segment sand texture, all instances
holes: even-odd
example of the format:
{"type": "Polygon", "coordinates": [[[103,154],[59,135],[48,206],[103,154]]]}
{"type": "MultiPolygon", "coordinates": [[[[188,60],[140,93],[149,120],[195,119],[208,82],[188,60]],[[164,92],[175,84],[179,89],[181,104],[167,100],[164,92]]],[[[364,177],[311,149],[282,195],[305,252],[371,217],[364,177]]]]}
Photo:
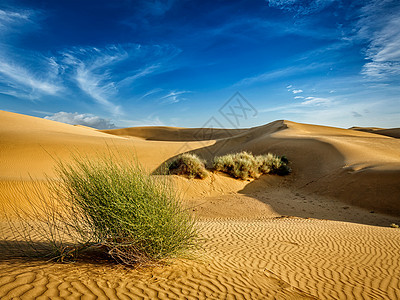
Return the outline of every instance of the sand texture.
{"type": "Polygon", "coordinates": [[[394,137],[356,129],[343,129],[283,121],[277,121],[254,128],[235,130],[217,130],[158,127],[143,127],[101,131],[81,126],[74,126],[22,115],[0,111],[0,203],[4,214],[13,217],[8,204],[25,208],[27,204],[19,192],[23,186],[28,191],[33,181],[56,177],[53,170],[57,160],[68,161],[74,153],[83,153],[91,158],[112,151],[124,155],[134,154],[145,167],[152,171],[158,169],[169,159],[183,152],[192,151],[209,160],[214,156],[244,150],[259,154],[271,152],[289,157],[293,172],[285,177],[266,175],[256,180],[241,181],[215,172],[204,180],[190,179],[173,175],[169,177],[184,199],[184,204],[196,217],[203,243],[192,259],[176,260],[167,265],[141,269],[129,269],[112,263],[108,260],[86,256],[73,263],[63,264],[22,256],[19,250],[27,248],[23,241],[6,242],[12,235],[5,219],[0,220],[0,299],[264,299],[400,299],[400,229],[389,227],[393,223],[400,224],[400,140],[394,137]]]}

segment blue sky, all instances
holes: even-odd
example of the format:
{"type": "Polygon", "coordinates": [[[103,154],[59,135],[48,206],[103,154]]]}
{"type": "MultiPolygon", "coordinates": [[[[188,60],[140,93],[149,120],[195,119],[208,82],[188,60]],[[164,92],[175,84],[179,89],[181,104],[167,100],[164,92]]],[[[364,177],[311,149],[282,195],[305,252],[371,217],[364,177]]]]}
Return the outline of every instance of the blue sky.
{"type": "Polygon", "coordinates": [[[278,119],[340,127],[361,126],[400,127],[400,1],[271,0],[223,1],[160,1],[101,1],[56,1],[52,0],[18,1],[3,0],[0,4],[0,109],[75,124],[81,124],[101,128],[159,125],[190,127],[212,126],[229,127],[247,127],[265,124],[278,119]]]}

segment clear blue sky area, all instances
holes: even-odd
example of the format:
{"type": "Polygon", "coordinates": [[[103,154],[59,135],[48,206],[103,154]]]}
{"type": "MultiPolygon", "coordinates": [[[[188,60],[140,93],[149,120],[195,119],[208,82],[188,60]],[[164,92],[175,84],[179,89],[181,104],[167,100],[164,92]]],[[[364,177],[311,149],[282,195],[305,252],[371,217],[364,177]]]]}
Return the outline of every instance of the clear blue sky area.
{"type": "Polygon", "coordinates": [[[307,123],[344,127],[359,126],[400,127],[400,0],[350,1],[320,0],[299,1],[295,0],[197,1],[118,1],[50,0],[18,1],[2,0],[0,4],[0,109],[75,124],[81,124],[98,128],[126,127],[144,125],[161,125],[187,127],[200,127],[205,125],[225,127],[250,127],[281,119],[307,123]]]}

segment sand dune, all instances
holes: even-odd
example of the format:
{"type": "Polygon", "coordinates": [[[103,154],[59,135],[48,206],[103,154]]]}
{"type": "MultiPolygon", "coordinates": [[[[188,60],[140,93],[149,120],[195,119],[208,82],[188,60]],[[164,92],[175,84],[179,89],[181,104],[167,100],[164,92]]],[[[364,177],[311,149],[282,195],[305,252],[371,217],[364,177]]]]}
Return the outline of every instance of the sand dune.
{"type": "Polygon", "coordinates": [[[101,130],[101,132],[112,134],[117,136],[132,137],[139,137],[147,140],[170,141],[198,141],[211,140],[231,137],[237,134],[242,132],[246,132],[246,130],[240,129],[233,129],[225,130],[227,129],[205,128],[180,128],[172,127],[154,126],[149,127],[135,127],[118,129],[106,130],[101,130]]]}
{"type": "Polygon", "coordinates": [[[392,128],[388,129],[372,127],[353,127],[349,129],[360,131],[372,133],[396,138],[400,138],[400,128],[392,128]]]}
{"type": "MultiPolygon", "coordinates": [[[[291,160],[292,174],[285,177],[266,175],[257,180],[242,181],[233,179],[222,174],[211,174],[206,180],[191,180],[176,176],[169,177],[185,199],[184,204],[197,216],[201,234],[206,240],[194,260],[175,261],[171,265],[141,270],[125,269],[100,259],[95,262],[89,257],[72,264],[54,264],[39,260],[19,257],[13,248],[22,245],[17,241],[7,245],[0,241],[0,299],[65,298],[126,298],[203,299],[232,298],[273,299],[400,299],[400,253],[400,229],[387,227],[392,223],[400,224],[400,140],[375,133],[296,123],[282,120],[249,129],[229,130],[144,127],[102,131],[6,112],[0,111],[0,204],[10,201],[24,207],[24,199],[14,191],[22,185],[31,183],[31,176],[42,180],[46,174],[55,177],[52,172],[56,159],[69,160],[72,153],[82,153],[94,157],[111,150],[125,155],[136,154],[139,161],[149,169],[154,170],[171,158],[183,152],[192,151],[207,159],[217,155],[244,150],[258,154],[270,152],[286,156],[291,160]]],[[[0,235],[3,240],[11,235],[6,224],[0,221],[0,235]]]]}
{"type": "Polygon", "coordinates": [[[217,140],[213,145],[196,150],[195,153],[210,160],[214,156],[244,150],[259,154],[271,152],[281,155],[286,155],[292,162],[293,173],[285,184],[290,188],[295,187],[303,192],[318,194],[325,197],[330,197],[338,201],[372,210],[390,214],[396,216],[400,216],[400,185],[396,184],[400,181],[400,140],[364,132],[321,126],[302,124],[286,121],[277,121],[266,125],[249,129],[230,138],[217,140]]]}

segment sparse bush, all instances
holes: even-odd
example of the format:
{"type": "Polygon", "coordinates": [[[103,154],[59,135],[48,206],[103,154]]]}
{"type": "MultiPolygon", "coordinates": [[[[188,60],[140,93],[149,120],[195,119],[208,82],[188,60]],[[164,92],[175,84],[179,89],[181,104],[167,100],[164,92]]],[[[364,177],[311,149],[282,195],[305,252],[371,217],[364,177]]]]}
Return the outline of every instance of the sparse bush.
{"type": "Polygon", "coordinates": [[[269,153],[265,155],[254,156],[250,153],[244,151],[236,154],[228,154],[223,156],[215,157],[213,162],[213,166],[215,170],[227,173],[236,178],[244,179],[251,178],[256,178],[263,174],[272,174],[285,175],[289,173],[290,169],[287,164],[287,159],[282,160],[280,157],[269,153]]]}
{"type": "Polygon", "coordinates": [[[223,156],[215,157],[213,162],[213,166],[215,170],[227,173],[236,178],[246,179],[250,177],[257,178],[258,171],[258,167],[253,155],[244,151],[239,153],[233,154],[228,154],[223,156]]]}
{"type": "Polygon", "coordinates": [[[276,174],[281,176],[289,174],[291,170],[288,165],[288,161],[286,157],[280,157],[270,153],[269,153],[265,155],[260,155],[255,157],[256,160],[258,165],[259,171],[262,174],[276,174]]]}
{"type": "Polygon", "coordinates": [[[191,178],[198,178],[202,179],[208,176],[208,172],[205,167],[205,161],[201,159],[195,154],[184,153],[178,156],[171,161],[167,166],[167,171],[169,174],[189,176],[187,177],[191,178]]]}
{"type": "Polygon", "coordinates": [[[52,247],[51,255],[61,261],[75,257],[84,250],[95,249],[103,251],[118,261],[129,265],[152,262],[181,255],[196,245],[197,234],[193,218],[181,207],[179,199],[167,179],[148,175],[136,162],[125,162],[119,159],[107,157],[97,161],[86,158],[76,158],[72,164],[59,163],[57,170],[60,180],[48,180],[50,195],[45,197],[39,194],[40,204],[33,208],[30,218],[26,218],[27,212],[20,215],[19,223],[32,222],[23,226],[12,226],[23,230],[19,234],[29,242],[38,237],[48,242],[52,247]]]}

